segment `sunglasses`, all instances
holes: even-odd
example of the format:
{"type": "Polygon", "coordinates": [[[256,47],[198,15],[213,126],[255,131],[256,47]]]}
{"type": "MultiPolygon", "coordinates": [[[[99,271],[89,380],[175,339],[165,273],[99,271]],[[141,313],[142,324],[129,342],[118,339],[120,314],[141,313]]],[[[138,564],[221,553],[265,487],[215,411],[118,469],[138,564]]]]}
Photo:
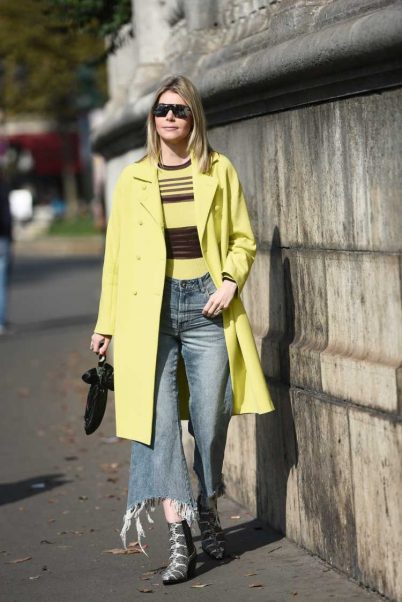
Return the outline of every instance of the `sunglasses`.
{"type": "Polygon", "coordinates": [[[152,109],[152,114],[159,117],[164,117],[168,114],[169,110],[173,111],[175,117],[183,119],[191,115],[191,110],[189,106],[181,104],[171,104],[159,103],[152,109]]]}

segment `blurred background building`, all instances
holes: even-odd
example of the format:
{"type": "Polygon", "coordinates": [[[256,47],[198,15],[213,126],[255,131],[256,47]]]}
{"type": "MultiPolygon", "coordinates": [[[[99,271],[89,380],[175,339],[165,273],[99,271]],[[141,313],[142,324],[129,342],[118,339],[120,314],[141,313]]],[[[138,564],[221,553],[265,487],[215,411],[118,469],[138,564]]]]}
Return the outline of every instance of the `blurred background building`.
{"type": "Polygon", "coordinates": [[[11,192],[11,208],[14,219],[15,237],[34,236],[47,229],[54,219],[68,218],[72,220],[92,213],[95,192],[93,162],[89,139],[91,121],[96,120],[106,99],[105,43],[103,36],[94,37],[77,22],[78,14],[68,12],[65,4],[52,0],[25,0],[19,3],[2,3],[0,10],[0,161],[11,192]]]}
{"type": "Polygon", "coordinates": [[[392,598],[402,599],[402,506],[399,499],[402,485],[402,378],[401,231],[402,3],[389,0],[249,0],[242,2],[234,0],[132,0],[134,38],[108,60],[108,100],[104,120],[93,136],[93,148],[106,158],[106,198],[110,207],[111,191],[122,168],[144,154],[145,120],[151,97],[162,76],[178,72],[190,76],[202,93],[212,145],[233,159],[243,183],[258,243],[258,255],[243,295],[250,316],[277,411],[265,416],[245,416],[233,418],[224,468],[229,494],[287,536],[354,578],[392,598]]]}

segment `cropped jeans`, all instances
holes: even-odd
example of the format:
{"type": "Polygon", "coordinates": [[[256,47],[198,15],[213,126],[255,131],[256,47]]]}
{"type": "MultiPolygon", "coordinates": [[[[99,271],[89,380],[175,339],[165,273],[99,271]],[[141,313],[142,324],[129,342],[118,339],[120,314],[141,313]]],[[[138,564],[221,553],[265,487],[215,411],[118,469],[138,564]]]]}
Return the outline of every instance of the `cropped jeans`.
{"type": "Polygon", "coordinates": [[[188,429],[195,441],[193,467],[198,479],[198,492],[205,502],[210,497],[223,495],[225,489],[222,470],[228,428],[233,406],[232,389],[222,313],[209,317],[203,315],[202,311],[209,297],[217,290],[208,271],[202,277],[191,279],[177,279],[166,276],[161,309],[157,360],[156,364],[153,433],[150,445],[136,441],[132,441],[127,506],[121,537],[126,548],[126,535],[134,517],[139,544],[145,554],[139,538],[145,535],[139,516],[144,508],[149,522],[153,522],[148,510],[155,511],[155,504],[170,498],[177,513],[190,524],[198,517],[197,504],[193,494],[182,442],[182,429],[180,420],[177,375],[179,353],[183,358],[190,392],[188,429]]]}

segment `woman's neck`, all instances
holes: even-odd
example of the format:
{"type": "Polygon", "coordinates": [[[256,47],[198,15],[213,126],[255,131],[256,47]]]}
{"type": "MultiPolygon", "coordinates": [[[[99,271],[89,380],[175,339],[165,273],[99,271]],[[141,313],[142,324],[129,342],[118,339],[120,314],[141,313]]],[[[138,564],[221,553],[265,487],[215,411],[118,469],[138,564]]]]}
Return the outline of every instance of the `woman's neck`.
{"type": "Polygon", "coordinates": [[[189,158],[189,154],[187,150],[187,141],[185,141],[180,145],[169,146],[161,140],[161,147],[160,160],[163,165],[179,165],[186,162],[189,158]]]}

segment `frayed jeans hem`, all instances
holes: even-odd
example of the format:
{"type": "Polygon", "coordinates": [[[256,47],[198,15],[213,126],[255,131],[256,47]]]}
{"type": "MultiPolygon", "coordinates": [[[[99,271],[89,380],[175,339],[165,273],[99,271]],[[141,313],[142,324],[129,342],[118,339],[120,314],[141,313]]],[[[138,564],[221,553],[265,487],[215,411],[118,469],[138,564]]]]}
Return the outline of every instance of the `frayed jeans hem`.
{"type": "Polygon", "coordinates": [[[140,520],[140,514],[143,509],[145,510],[147,516],[148,522],[153,523],[154,521],[151,517],[149,511],[154,512],[156,505],[166,499],[170,499],[176,512],[184,519],[188,522],[189,526],[198,518],[198,511],[196,505],[190,503],[178,501],[165,496],[166,497],[160,497],[150,498],[135,504],[128,508],[123,518],[124,522],[120,535],[125,549],[127,549],[127,540],[126,542],[127,533],[130,528],[132,519],[135,519],[138,542],[141,551],[148,557],[148,556],[141,544],[141,538],[146,536],[140,520]]]}

